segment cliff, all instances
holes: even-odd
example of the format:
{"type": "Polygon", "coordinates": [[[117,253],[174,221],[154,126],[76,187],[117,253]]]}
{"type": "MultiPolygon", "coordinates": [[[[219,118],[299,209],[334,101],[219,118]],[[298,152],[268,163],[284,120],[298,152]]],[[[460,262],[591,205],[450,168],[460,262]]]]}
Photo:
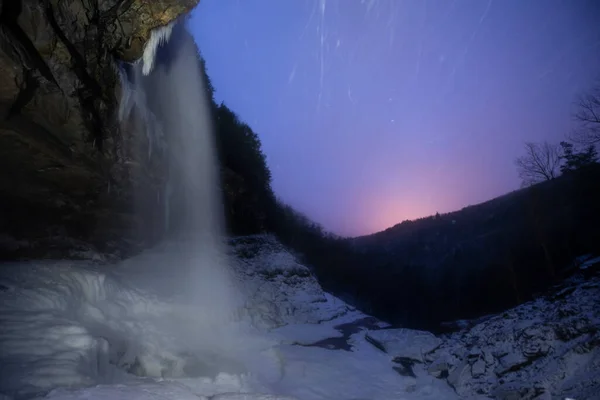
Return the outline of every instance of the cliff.
{"type": "Polygon", "coordinates": [[[121,87],[116,62],[123,61],[131,62],[140,58],[153,29],[165,25],[198,4],[198,0],[72,0],[68,1],[0,0],[0,218],[0,258],[7,259],[20,257],[61,256],[66,249],[86,249],[84,243],[92,243],[107,251],[132,226],[130,169],[136,163],[126,153],[124,146],[130,133],[120,127],[116,118],[121,87]]]}

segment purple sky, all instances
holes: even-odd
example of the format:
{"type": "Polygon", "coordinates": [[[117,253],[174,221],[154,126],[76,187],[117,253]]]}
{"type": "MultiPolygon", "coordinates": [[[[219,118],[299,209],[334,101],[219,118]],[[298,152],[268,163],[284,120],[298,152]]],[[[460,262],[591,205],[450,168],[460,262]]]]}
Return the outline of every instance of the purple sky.
{"type": "Polygon", "coordinates": [[[258,132],[273,175],[273,189],[280,198],[336,234],[357,235],[379,231],[404,220],[457,209],[489,199],[520,187],[513,161],[520,154],[524,141],[561,140],[570,129],[573,98],[600,74],[600,3],[595,0],[276,0],[202,0],[189,24],[204,56],[219,101],[223,101],[258,132]]]}

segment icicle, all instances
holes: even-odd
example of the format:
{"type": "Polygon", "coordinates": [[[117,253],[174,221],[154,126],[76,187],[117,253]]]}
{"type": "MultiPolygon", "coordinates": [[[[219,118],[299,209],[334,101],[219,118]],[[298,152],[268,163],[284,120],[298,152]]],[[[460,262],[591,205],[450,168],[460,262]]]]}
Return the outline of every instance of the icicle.
{"type": "Polygon", "coordinates": [[[142,59],[143,65],[142,71],[144,75],[149,75],[153,68],[156,55],[158,47],[162,44],[169,41],[172,33],[175,22],[171,22],[171,23],[153,30],[144,50],[142,59]]]}
{"type": "Polygon", "coordinates": [[[118,118],[120,122],[125,121],[129,116],[135,104],[135,92],[131,84],[123,67],[121,66],[117,66],[117,69],[121,85],[121,95],[118,113],[118,118]]]}
{"type": "MultiPolygon", "coordinates": [[[[148,107],[146,95],[142,87],[131,82],[128,77],[124,67],[118,66],[118,72],[121,84],[121,97],[119,106],[118,117],[119,121],[123,122],[127,120],[131,114],[134,107],[139,113],[140,119],[143,124],[148,146],[148,150],[147,155],[149,160],[151,158],[155,147],[162,151],[164,147],[164,136],[160,122],[148,107]]],[[[140,64],[132,64],[135,73],[139,73],[140,64]]]]}

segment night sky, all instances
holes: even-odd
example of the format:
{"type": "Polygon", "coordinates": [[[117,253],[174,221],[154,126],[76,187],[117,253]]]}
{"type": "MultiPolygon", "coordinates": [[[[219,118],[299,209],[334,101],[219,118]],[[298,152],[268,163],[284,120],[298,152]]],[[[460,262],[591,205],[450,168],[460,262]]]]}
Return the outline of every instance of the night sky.
{"type": "Polygon", "coordinates": [[[572,128],[573,100],[600,75],[600,2],[593,0],[427,0],[201,0],[189,24],[202,52],[219,101],[223,101],[256,131],[260,138],[273,176],[273,189],[280,198],[335,233],[353,236],[379,231],[404,220],[455,210],[517,189],[520,184],[513,161],[520,155],[524,141],[561,141],[572,128]]]}

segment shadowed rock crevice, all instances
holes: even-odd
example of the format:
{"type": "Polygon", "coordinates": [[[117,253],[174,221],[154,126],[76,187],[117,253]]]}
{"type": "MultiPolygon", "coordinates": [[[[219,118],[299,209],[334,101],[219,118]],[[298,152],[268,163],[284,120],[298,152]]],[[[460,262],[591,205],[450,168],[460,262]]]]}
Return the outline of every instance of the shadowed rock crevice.
{"type": "Polygon", "coordinates": [[[58,83],[54,77],[47,63],[37,50],[34,44],[17,22],[23,10],[22,0],[3,1],[0,17],[0,23],[3,29],[2,36],[9,46],[12,46],[14,53],[17,57],[16,62],[20,62],[26,69],[36,69],[49,81],[58,85],[58,83]]]}
{"type": "Polygon", "coordinates": [[[15,115],[20,113],[23,108],[34,98],[35,92],[39,87],[39,83],[30,70],[23,68],[23,82],[20,87],[20,90],[14,102],[10,108],[8,112],[6,117],[9,118],[15,115]]]}
{"type": "MultiPolygon", "coordinates": [[[[81,108],[86,112],[85,119],[89,129],[92,133],[94,145],[101,153],[103,148],[103,123],[95,103],[104,101],[101,98],[103,94],[99,83],[88,73],[87,68],[86,61],[69,40],[61,29],[56,19],[52,5],[48,2],[45,9],[46,16],[54,32],[69,53],[72,62],[71,67],[73,71],[81,83],[83,87],[78,89],[77,92],[81,108]]],[[[102,37],[102,30],[98,28],[98,43],[101,43],[102,37]]],[[[92,18],[91,22],[95,21],[92,18]]]]}

